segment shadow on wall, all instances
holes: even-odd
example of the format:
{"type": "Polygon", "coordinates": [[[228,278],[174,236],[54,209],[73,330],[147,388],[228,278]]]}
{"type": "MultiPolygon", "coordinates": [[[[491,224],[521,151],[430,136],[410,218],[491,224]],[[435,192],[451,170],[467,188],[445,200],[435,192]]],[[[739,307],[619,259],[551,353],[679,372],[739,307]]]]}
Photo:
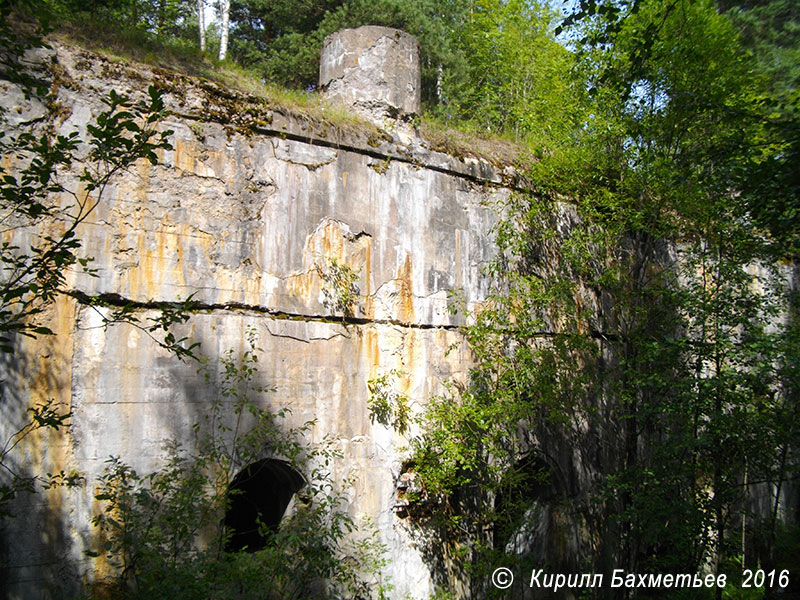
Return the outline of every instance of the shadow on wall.
{"type": "MultiPolygon", "coordinates": [[[[263,356],[263,350],[256,348],[257,337],[254,330],[242,325],[235,336],[226,339],[235,347],[225,348],[225,336],[217,337],[210,334],[213,328],[201,327],[200,350],[209,349],[208,363],[193,377],[186,377],[183,365],[175,362],[171,379],[182,383],[182,399],[188,412],[188,422],[196,438],[229,434],[235,430],[245,431],[254,424],[247,410],[242,410],[241,423],[236,423],[235,406],[239,392],[248,396],[246,402],[265,410],[272,410],[264,396],[265,391],[275,391],[269,384],[269,378],[254,364],[245,361],[239,367],[253,370],[242,381],[233,376],[233,384],[244,389],[232,392],[226,373],[230,366],[224,364],[225,360],[240,361],[249,352],[263,356]],[[221,404],[219,418],[230,420],[228,424],[212,423],[208,421],[209,406],[216,402],[221,404]]],[[[307,483],[304,477],[286,461],[275,457],[275,450],[267,439],[263,447],[256,451],[255,459],[260,454],[263,458],[245,465],[239,464],[240,469],[229,485],[229,506],[222,521],[232,534],[226,545],[226,551],[233,552],[240,551],[255,552],[265,547],[266,539],[259,532],[263,524],[270,532],[276,532],[287,510],[294,504],[295,496],[307,483]]],[[[186,430],[181,430],[172,424],[171,436],[189,443],[200,443],[186,430]]],[[[238,456],[238,449],[230,447],[231,457],[238,456]]],[[[234,319],[247,320],[243,315],[236,315],[234,319]]],[[[226,446],[231,440],[223,440],[226,446]]]]}
{"type": "MultiPolygon", "coordinates": [[[[0,519],[0,599],[71,598],[92,591],[84,589],[86,571],[103,565],[90,563],[81,555],[77,561],[74,557],[85,549],[103,552],[97,529],[88,522],[76,522],[76,515],[68,510],[80,496],[78,503],[92,504],[97,480],[86,480],[80,489],[54,488],[33,493],[21,492],[6,506],[12,516],[0,519]]],[[[242,468],[231,483],[231,503],[223,522],[234,532],[227,549],[254,551],[264,547],[264,538],[257,533],[260,523],[275,532],[296,492],[307,483],[287,462],[273,458],[262,458],[242,468]]],[[[154,385],[178,385],[168,394],[169,410],[157,413],[162,421],[150,432],[155,438],[139,440],[140,445],[168,439],[181,441],[186,448],[194,450],[195,430],[202,435],[209,404],[224,397],[218,341],[209,333],[201,335],[203,346],[211,351],[214,374],[206,380],[195,363],[182,363],[173,357],[157,358],[147,379],[154,385]]],[[[70,401],[71,384],[60,375],[71,373],[71,369],[49,368],[60,350],[57,346],[66,342],[56,337],[22,341],[18,353],[0,355],[0,434],[0,451],[29,418],[27,407],[47,398],[44,392],[49,390],[67,406],[70,401]]],[[[91,439],[75,441],[63,428],[58,431],[42,430],[26,437],[9,455],[7,465],[24,479],[67,468],[73,443],[91,443],[91,439]]],[[[138,388],[127,392],[139,395],[128,399],[138,404],[146,398],[148,390],[138,388]]],[[[223,418],[234,420],[233,405],[223,401],[223,418]]],[[[8,469],[0,469],[0,484],[8,485],[8,469]]],[[[114,329],[123,336],[115,341],[126,344],[125,325],[114,329]]],[[[190,330],[191,321],[183,332],[175,331],[179,338],[190,330]]],[[[264,447],[262,456],[270,456],[270,448],[264,447]]],[[[123,463],[138,457],[121,456],[123,463]]],[[[152,349],[142,346],[141,351],[146,354],[152,349]]],[[[149,413],[141,413],[141,419],[149,419],[149,413]]],[[[256,385],[266,379],[262,372],[256,385]]],[[[241,349],[247,347],[242,334],[241,349]]],[[[87,408],[79,402],[79,412],[87,408]]],[[[142,469],[140,475],[145,476],[148,469],[142,469]]],[[[73,366],[68,359],[63,365],[73,366]]],[[[68,335],[70,347],[74,340],[68,335]]]]}
{"type": "Polygon", "coordinates": [[[532,451],[522,457],[508,470],[495,492],[490,492],[475,483],[456,488],[445,498],[428,497],[415,477],[413,460],[404,465],[398,483],[398,503],[395,507],[396,514],[409,528],[409,532],[431,569],[436,586],[458,597],[482,598],[490,593],[489,585],[491,570],[498,566],[509,568],[517,575],[509,588],[504,588],[504,598],[530,600],[541,599],[576,600],[571,590],[534,590],[527,584],[533,567],[550,572],[578,573],[582,521],[574,508],[568,481],[552,460],[532,451]],[[470,528],[472,555],[465,558],[463,539],[466,528],[470,528]],[[457,522],[460,530],[453,530],[453,522],[457,522]]]}
{"type": "MultiPolygon", "coordinates": [[[[34,588],[39,599],[72,597],[79,592],[80,566],[71,554],[71,532],[67,517],[70,496],[81,492],[57,485],[62,470],[69,471],[68,459],[70,438],[65,425],[37,427],[30,408],[50,402],[51,415],[66,415],[69,409],[69,355],[73,339],[69,336],[41,336],[35,339],[19,337],[13,340],[14,353],[0,353],[0,482],[4,492],[15,491],[7,496],[0,497],[0,598],[30,598],[34,588]]],[[[70,313],[70,305],[58,306],[57,318],[70,313]]],[[[59,422],[57,417],[51,424],[59,422]]]]}
{"type": "Polygon", "coordinates": [[[575,600],[574,590],[541,590],[530,587],[528,577],[534,569],[542,569],[546,572],[565,573],[580,572],[580,521],[570,499],[569,485],[557,464],[534,451],[519,459],[506,474],[505,480],[494,500],[494,509],[497,516],[493,533],[493,547],[517,562],[515,572],[522,574],[507,591],[509,599],[552,599],[575,600]]]}

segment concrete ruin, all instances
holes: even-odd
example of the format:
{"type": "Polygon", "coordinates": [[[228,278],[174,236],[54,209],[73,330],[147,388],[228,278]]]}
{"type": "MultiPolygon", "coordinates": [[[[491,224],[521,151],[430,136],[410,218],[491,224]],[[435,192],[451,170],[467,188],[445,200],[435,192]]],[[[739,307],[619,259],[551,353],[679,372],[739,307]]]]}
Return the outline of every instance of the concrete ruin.
{"type": "MultiPolygon", "coordinates": [[[[70,430],[32,434],[15,450],[15,466],[25,473],[79,472],[87,484],[19,497],[14,510],[21,517],[3,522],[0,586],[8,599],[71,597],[98,576],[96,562],[84,554],[97,542],[90,521],[95,507],[93,484],[110,455],[119,456],[143,474],[161,467],[167,439],[191,440],[191,430],[220,392],[214,384],[204,381],[193,364],[176,360],[139,330],[127,325],[103,327],[101,311],[74,298],[102,298],[133,304],[144,318],[162,302],[179,302],[192,294],[198,305],[178,334],[200,343],[199,354],[213,362],[229,349],[244,350],[246,329],[254,329],[260,349],[260,382],[272,390],[257,399],[267,409],[291,408],[290,425],[315,420],[310,442],[333,436],[344,457],[333,466],[335,480],[354,477],[346,508],[356,521],[370,517],[390,555],[385,575],[393,584],[391,598],[428,598],[434,589],[431,571],[394,507],[409,438],[369,418],[367,381],[393,371],[401,374],[392,382],[417,410],[449,380],[464,378],[470,359],[459,332],[463,317],[451,313],[450,291],[461,291],[469,306],[482,301],[489,290],[482,268],[495,254],[490,231],[496,219],[492,206],[508,196],[513,173],[478,158],[459,158],[430,149],[422,139],[365,125],[347,131],[207,82],[148,67],[128,65],[56,43],[37,58],[47,64],[61,111],[54,121],[57,133],[80,132],[104,109],[100,99],[113,89],[139,100],[150,83],[162,89],[171,115],[160,127],[171,130],[171,150],[162,152],[157,166],[144,162],[115,180],[90,220],[78,232],[97,276],[73,270],[67,277],[72,296],[63,295],[47,310],[54,336],[20,340],[16,354],[5,359],[0,439],[7,440],[25,420],[27,407],[48,398],[74,414],[70,430]],[[336,303],[329,276],[332,265],[344,265],[355,274],[355,296],[347,307],[336,303]]],[[[371,121],[412,114],[419,111],[419,62],[413,37],[382,28],[364,28],[328,38],[321,70],[321,85],[331,97],[372,113],[371,121]],[[366,75],[357,68],[377,67],[379,75],[366,75]]],[[[9,127],[24,127],[48,117],[48,107],[7,82],[0,82],[9,127]]],[[[74,171],[67,185],[79,185],[74,171]]]]}
{"type": "MultiPolygon", "coordinates": [[[[259,350],[258,406],[271,411],[291,409],[285,425],[295,428],[313,420],[306,440],[313,445],[331,437],[342,456],[331,465],[334,481],[351,480],[344,508],[357,524],[370,519],[389,559],[381,578],[391,584],[391,599],[427,599],[435,594],[436,570],[408,519],[407,495],[420,489],[412,473],[403,472],[413,428],[404,434],[371,418],[369,383],[381,377],[417,412],[450,381],[464,381],[472,359],[460,333],[464,313],[453,312],[452,292],[459,292],[469,310],[487,299],[489,282],[482,269],[496,254],[492,231],[501,205],[519,184],[513,170],[495,161],[437,151],[415,133],[412,120],[419,111],[419,60],[414,39],[406,34],[377,26],[336,33],[325,40],[319,86],[329,99],[364,117],[366,122],[341,124],[159,68],[130,65],[59,43],[30,59],[45,67],[56,100],[49,104],[27,96],[13,83],[0,80],[0,105],[8,132],[52,126],[56,134],[85,133],[112,89],[139,101],[150,84],[161,90],[171,114],[159,127],[170,132],[171,149],[160,153],[157,166],[143,161],[113,181],[93,215],[77,231],[95,276],[74,269],[66,274],[68,292],[47,308],[46,321],[56,335],[19,339],[14,354],[1,356],[0,440],[7,449],[28,419],[27,408],[51,398],[60,411],[72,411],[72,427],[58,432],[47,429],[22,437],[6,462],[22,475],[65,472],[82,475],[85,485],[18,495],[12,508],[16,518],[0,521],[0,599],[73,598],[104,576],[107,566],[85,554],[102,543],[90,520],[99,510],[94,486],[110,455],[118,456],[143,475],[163,467],[167,441],[194,442],[192,431],[222,394],[219,377],[205,379],[194,362],[180,362],[141,330],[126,324],[106,326],[102,317],[127,304],[143,319],[156,315],[160,305],[192,298],[196,303],[186,324],[175,328],[175,335],[200,344],[197,354],[216,366],[229,350],[235,355],[247,350],[251,331],[259,350]],[[111,307],[92,306],[95,298],[111,307]]],[[[518,465],[531,479],[527,525],[508,540],[507,548],[559,561],[565,572],[576,572],[581,523],[552,500],[589,487],[584,480],[604,470],[581,459],[581,444],[594,447],[595,437],[576,430],[569,439],[539,438],[565,472],[548,487],[531,476],[547,467],[526,456],[518,465]]],[[[257,497],[268,527],[274,529],[304,478],[278,456],[266,452],[257,462],[242,465],[232,487],[257,497]],[[265,484],[251,491],[248,483],[256,469],[265,484]]],[[[4,230],[2,241],[25,246],[33,237],[59,231],[57,222],[35,229],[4,230]]],[[[80,164],[62,176],[67,189],[80,191],[80,164]]],[[[234,535],[230,543],[235,550],[256,543],[245,535],[234,535]]],[[[585,305],[600,313],[602,299],[587,293],[585,305]]],[[[770,512],[772,495],[764,494],[757,511],[770,512]]],[[[783,506],[797,506],[796,490],[791,489],[783,506]]],[[[562,217],[567,228],[573,215],[565,202],[562,217]]],[[[608,410],[609,428],[616,415],[608,410]]]]}
{"type": "Polygon", "coordinates": [[[340,30],[324,39],[320,64],[320,89],[332,101],[346,105],[369,120],[383,126],[386,121],[399,119],[408,121],[421,112],[421,93],[419,47],[415,38],[405,32],[385,27],[366,26],[355,29],[340,30]]]}

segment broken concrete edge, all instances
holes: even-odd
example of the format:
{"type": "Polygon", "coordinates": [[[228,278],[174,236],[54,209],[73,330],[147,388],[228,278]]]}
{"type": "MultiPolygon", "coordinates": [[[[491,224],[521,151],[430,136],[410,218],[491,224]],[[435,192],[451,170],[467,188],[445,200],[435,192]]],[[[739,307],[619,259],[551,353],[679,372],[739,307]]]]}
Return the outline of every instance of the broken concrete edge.
{"type": "Polygon", "coordinates": [[[381,26],[367,25],[360,27],[340,30],[327,36],[323,42],[320,58],[319,87],[321,94],[332,103],[341,105],[381,127],[387,122],[405,122],[410,124],[421,111],[421,77],[419,44],[413,36],[402,30],[381,26]]]}
{"type": "MultiPolygon", "coordinates": [[[[317,146],[350,151],[384,161],[398,161],[462,178],[476,184],[504,187],[514,191],[533,191],[535,186],[521,174],[517,167],[503,162],[492,162],[477,154],[459,157],[432,149],[429,142],[416,135],[408,135],[408,126],[382,128],[353,116],[353,127],[343,127],[332,120],[299,110],[198,77],[183,74],[164,68],[129,62],[115,61],[100,54],[63,41],[52,40],[50,50],[37,50],[38,60],[43,62],[51,77],[53,89],[63,86],[79,90],[85,86],[81,72],[96,67],[107,77],[111,75],[121,86],[116,91],[135,100],[143,99],[147,86],[152,85],[162,92],[166,107],[175,117],[189,121],[219,123],[231,131],[249,135],[255,134],[294,140],[317,146]],[[186,100],[190,94],[195,97],[191,103],[186,100]]],[[[111,90],[93,89],[90,83],[89,91],[104,93],[111,90]]]]}

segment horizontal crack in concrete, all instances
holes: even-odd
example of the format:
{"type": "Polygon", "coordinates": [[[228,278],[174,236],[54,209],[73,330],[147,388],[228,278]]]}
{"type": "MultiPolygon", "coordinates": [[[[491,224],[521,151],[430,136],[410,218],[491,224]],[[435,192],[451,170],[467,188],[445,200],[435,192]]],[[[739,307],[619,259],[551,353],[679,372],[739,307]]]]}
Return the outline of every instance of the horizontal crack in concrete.
{"type": "MultiPolygon", "coordinates": [[[[420,323],[412,323],[397,319],[374,319],[352,316],[314,315],[294,313],[273,309],[268,307],[237,302],[223,303],[207,303],[196,301],[189,301],[185,312],[192,313],[214,311],[249,311],[269,315],[272,319],[327,323],[342,325],[389,325],[422,330],[431,329],[459,331],[463,328],[459,325],[420,323]]],[[[160,310],[164,308],[177,308],[185,303],[181,301],[134,301],[115,293],[105,293],[94,295],[90,295],[80,290],[70,290],[65,293],[84,305],[126,307],[137,310],[160,310]]]]}
{"type": "MultiPolygon", "coordinates": [[[[477,184],[517,191],[530,191],[529,187],[511,182],[495,181],[470,173],[422,161],[410,154],[399,150],[395,152],[384,152],[350,144],[330,141],[320,137],[306,135],[260,126],[253,125],[249,128],[255,133],[263,135],[305,143],[310,145],[346,151],[381,160],[389,159],[449,175],[469,181],[477,184]]],[[[210,119],[206,116],[174,112],[176,116],[189,120],[200,122],[209,122],[210,119]]]]}

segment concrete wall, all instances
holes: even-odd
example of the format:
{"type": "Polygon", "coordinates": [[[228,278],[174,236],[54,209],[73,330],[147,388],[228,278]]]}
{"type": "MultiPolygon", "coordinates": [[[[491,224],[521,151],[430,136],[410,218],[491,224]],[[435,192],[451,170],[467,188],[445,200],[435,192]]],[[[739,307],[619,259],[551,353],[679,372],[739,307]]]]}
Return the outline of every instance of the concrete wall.
{"type": "MultiPolygon", "coordinates": [[[[228,349],[245,349],[245,330],[254,328],[260,349],[260,378],[272,390],[257,399],[264,408],[291,407],[291,425],[315,419],[311,442],[333,435],[345,457],[334,466],[335,480],[355,475],[347,509],[357,520],[367,516],[375,522],[391,559],[384,575],[392,580],[394,598],[425,598],[432,592],[431,574],[393,507],[407,438],[369,419],[367,380],[396,369],[405,373],[394,382],[417,410],[451,378],[463,378],[470,362],[447,293],[461,289],[470,305],[485,298],[487,283],[480,270],[494,254],[490,231],[495,219],[492,204],[508,196],[504,173],[477,159],[459,159],[430,150],[422,139],[364,124],[345,129],[210,84],[152,68],[130,66],[58,44],[38,58],[47,64],[60,109],[52,124],[59,133],[81,132],[103,108],[100,99],[112,88],[138,99],[152,82],[163,90],[172,114],[161,126],[174,131],[157,167],[144,162],[116,179],[79,236],[98,276],[69,272],[68,288],[86,296],[135,302],[143,318],[156,301],[179,301],[192,294],[200,306],[178,332],[201,344],[199,354],[213,361],[228,349]],[[347,315],[332,302],[326,276],[332,258],[356,272],[357,298],[347,315]]],[[[90,524],[95,481],[109,455],[118,455],[143,474],[162,465],[164,441],[175,438],[191,443],[190,431],[220,391],[204,381],[195,364],[178,362],[139,330],[124,324],[105,328],[96,310],[64,295],[47,311],[56,336],[20,341],[18,353],[4,360],[0,440],[6,440],[25,419],[25,408],[49,397],[74,413],[71,430],[30,435],[14,452],[14,464],[25,473],[80,471],[87,485],[22,496],[14,509],[18,516],[0,524],[3,547],[0,586],[7,598],[57,598],[74,593],[94,577],[95,563],[83,554],[97,540],[90,524]]],[[[1,91],[11,129],[49,118],[47,108],[4,81],[1,91]]],[[[74,172],[65,178],[69,186],[78,187],[74,172]]],[[[14,232],[17,240],[41,231],[14,232]]]]}

